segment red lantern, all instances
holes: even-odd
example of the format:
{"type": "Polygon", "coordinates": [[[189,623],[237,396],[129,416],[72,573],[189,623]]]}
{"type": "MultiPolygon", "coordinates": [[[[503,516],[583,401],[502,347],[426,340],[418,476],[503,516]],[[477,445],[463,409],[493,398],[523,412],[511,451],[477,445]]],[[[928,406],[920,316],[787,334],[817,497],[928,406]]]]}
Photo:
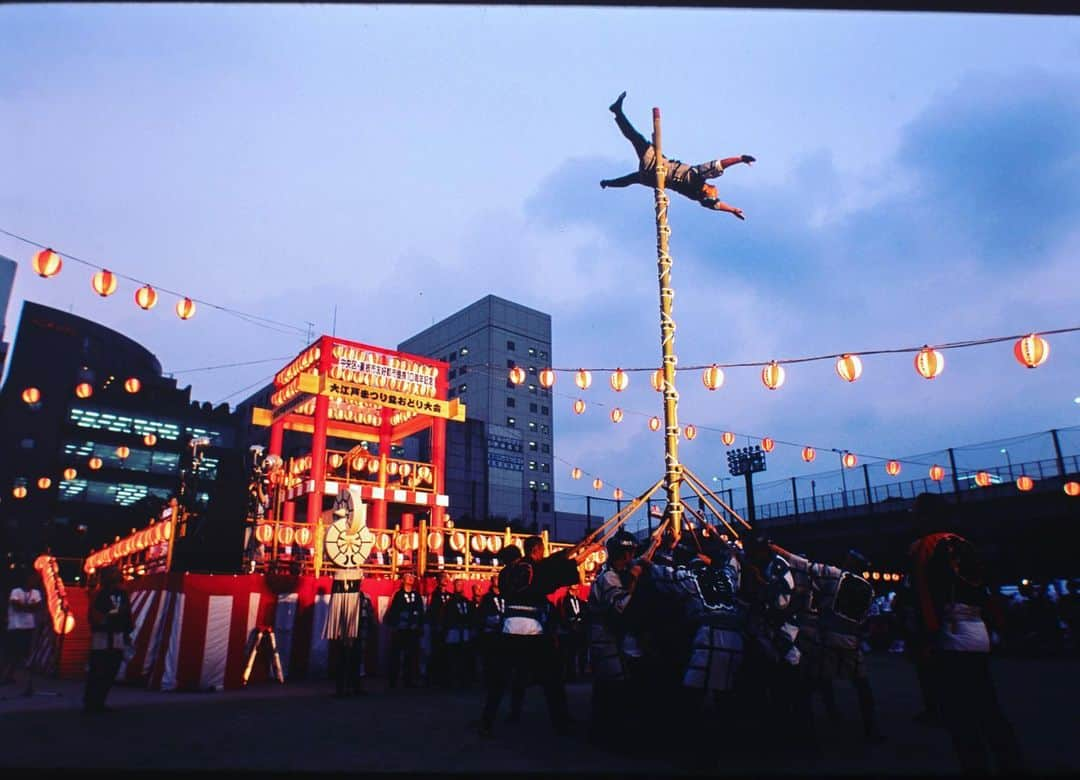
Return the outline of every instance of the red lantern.
{"type": "Polygon", "coordinates": [[[1075,497],[1080,496],[1080,482],[1071,481],[1066,483],[1063,487],[1066,494],[1071,497],[1075,497]]]}
{"type": "Polygon", "coordinates": [[[28,387],[23,390],[21,397],[23,402],[29,405],[37,404],[41,398],[41,393],[39,389],[35,387],[28,387]]]}
{"type": "Polygon", "coordinates": [[[377,474],[380,469],[380,464],[379,460],[375,459],[370,459],[367,464],[367,469],[369,473],[373,474],[377,474]]]}
{"type": "Polygon", "coordinates": [[[155,306],[157,301],[157,294],[153,287],[148,284],[138,288],[135,294],[135,301],[140,308],[144,310],[149,310],[155,306]]]}
{"type": "Polygon", "coordinates": [[[696,428],[693,424],[689,424],[684,428],[684,433],[687,440],[692,440],[696,438],[697,432],[696,428]]]}
{"type": "Polygon", "coordinates": [[[131,377],[125,380],[124,387],[127,392],[131,394],[134,394],[139,392],[141,388],[141,381],[137,378],[131,377]]]}
{"type": "Polygon", "coordinates": [[[702,375],[702,380],[707,389],[714,391],[721,387],[724,381],[724,374],[722,369],[714,363],[709,367],[704,369],[702,375]]]}
{"type": "Polygon", "coordinates": [[[277,542],[281,545],[286,546],[292,544],[294,537],[294,530],[292,526],[284,525],[280,525],[277,531],[277,542]]]}
{"type": "Polygon", "coordinates": [[[621,500],[624,494],[621,488],[616,487],[613,492],[613,496],[615,500],[621,500]]]}
{"type": "Polygon", "coordinates": [[[76,385],[75,392],[78,398],[83,399],[90,397],[93,393],[93,389],[92,385],[86,382],[83,382],[76,385]]]}
{"type": "Polygon", "coordinates": [[[772,452],[775,446],[775,441],[770,437],[766,437],[762,439],[761,445],[761,449],[765,452],[772,452]]]}
{"type": "Polygon", "coordinates": [[[432,552],[441,553],[444,545],[444,536],[442,532],[437,530],[428,531],[427,540],[427,544],[428,550],[432,552]]]}
{"type": "Polygon", "coordinates": [[[573,407],[574,413],[580,415],[585,411],[586,407],[586,403],[581,399],[577,399],[574,403],[573,407]]]}
{"type": "Polygon", "coordinates": [[[785,381],[785,372],[782,366],[776,361],[772,361],[769,365],[764,368],[761,373],[762,381],[770,390],[774,390],[780,387],[785,381]]]}
{"type": "Polygon", "coordinates": [[[46,490],[51,486],[51,479],[48,477],[41,477],[37,482],[39,489],[46,490]]]}
{"type": "Polygon", "coordinates": [[[981,487],[988,487],[991,483],[991,475],[985,471],[980,471],[975,476],[974,480],[976,484],[981,487]]]}
{"type": "Polygon", "coordinates": [[[313,533],[309,526],[305,525],[296,527],[294,534],[294,542],[301,547],[310,547],[313,540],[313,533]]]}
{"type": "Polygon", "coordinates": [[[44,278],[49,278],[58,274],[62,267],[62,261],[59,255],[49,248],[47,248],[35,254],[32,263],[34,271],[40,276],[44,278]]]}
{"type": "Polygon", "coordinates": [[[930,478],[934,481],[941,481],[944,476],[944,469],[939,465],[935,464],[930,467],[929,472],[930,478]]]}
{"type": "Polygon", "coordinates": [[[660,418],[656,416],[650,418],[648,425],[651,431],[655,431],[659,430],[662,424],[660,418]]]}
{"type": "Polygon", "coordinates": [[[545,388],[550,388],[554,385],[556,378],[556,374],[554,370],[550,368],[543,368],[538,375],[538,379],[541,386],[545,388]]]}
{"type": "Polygon", "coordinates": [[[112,272],[103,269],[96,272],[92,278],[92,287],[97,294],[103,297],[107,297],[111,295],[116,291],[118,283],[116,276],[112,272]]]}
{"type": "Polygon", "coordinates": [[[575,377],[575,383],[580,389],[585,390],[591,386],[592,378],[590,372],[584,369],[579,369],[575,377]]]}
{"type": "Polygon", "coordinates": [[[805,462],[809,463],[814,461],[816,457],[816,450],[812,447],[808,446],[803,448],[802,453],[802,458],[805,462]]]}
{"type": "Polygon", "coordinates": [[[1014,355],[1020,363],[1028,368],[1035,368],[1045,362],[1049,354],[1049,344],[1040,336],[1036,334],[1031,334],[1018,340],[1014,347],[1014,355]]]}
{"type": "Polygon", "coordinates": [[[662,392],[664,387],[663,369],[656,369],[651,375],[650,381],[652,388],[658,392],[662,392]]]}
{"type": "Polygon", "coordinates": [[[130,454],[130,449],[126,446],[122,445],[117,448],[115,452],[118,458],[122,460],[127,458],[130,454]]]}
{"type": "Polygon", "coordinates": [[[731,446],[734,442],[736,437],[734,433],[725,431],[721,437],[723,444],[727,446],[731,446]]]}
{"type": "Polygon", "coordinates": [[[175,309],[177,315],[180,319],[185,320],[189,319],[195,314],[196,308],[196,303],[186,296],[183,299],[177,302],[175,309]]]}
{"type": "Polygon", "coordinates": [[[886,464],[885,469],[888,475],[892,476],[896,476],[900,473],[901,469],[901,465],[899,461],[893,460],[889,460],[886,464]]]}
{"type": "Polygon", "coordinates": [[[927,379],[932,379],[939,375],[943,370],[945,362],[942,354],[926,345],[917,355],[915,359],[915,368],[920,375],[927,379]]]}
{"type": "Polygon", "coordinates": [[[603,481],[598,477],[594,479],[593,484],[594,489],[598,491],[603,488],[603,481]]]}
{"type": "Polygon", "coordinates": [[[579,467],[574,467],[571,471],[571,475],[572,479],[579,480],[582,475],[582,471],[579,467]]]}
{"type": "Polygon", "coordinates": [[[26,497],[27,493],[27,487],[20,485],[13,487],[12,494],[15,499],[22,499],[26,497]]]}
{"type": "Polygon", "coordinates": [[[509,379],[512,384],[516,385],[520,385],[524,383],[527,375],[525,369],[519,366],[514,366],[509,373],[509,379]]]}
{"type": "Polygon", "coordinates": [[[621,368],[617,368],[611,375],[610,380],[610,385],[614,391],[621,392],[627,388],[629,383],[629,377],[621,368]]]}
{"type": "Polygon", "coordinates": [[[854,454],[849,452],[850,453],[845,453],[842,457],[842,463],[844,467],[849,468],[854,468],[857,463],[857,458],[854,454]]]}
{"type": "Polygon", "coordinates": [[[146,433],[143,438],[143,443],[147,446],[154,446],[157,441],[157,436],[153,433],[146,433]]]}
{"type": "Polygon", "coordinates": [[[64,470],[63,475],[64,479],[68,481],[74,480],[77,475],[76,469],[72,467],[69,467],[64,470]]]}
{"type": "Polygon", "coordinates": [[[843,379],[848,382],[854,382],[861,376],[862,370],[862,364],[859,356],[848,354],[844,354],[837,360],[836,367],[837,374],[843,379]]]}
{"type": "Polygon", "coordinates": [[[99,470],[102,466],[102,458],[95,456],[88,459],[88,467],[92,470],[99,470]]]}
{"type": "Polygon", "coordinates": [[[1034,480],[1030,477],[1026,475],[1022,475],[1016,480],[1017,488],[1021,491],[1026,492],[1032,490],[1034,486],[1034,480]]]}
{"type": "Polygon", "coordinates": [[[623,418],[623,411],[617,407],[612,409],[610,416],[612,422],[617,424],[621,422],[623,418]]]}

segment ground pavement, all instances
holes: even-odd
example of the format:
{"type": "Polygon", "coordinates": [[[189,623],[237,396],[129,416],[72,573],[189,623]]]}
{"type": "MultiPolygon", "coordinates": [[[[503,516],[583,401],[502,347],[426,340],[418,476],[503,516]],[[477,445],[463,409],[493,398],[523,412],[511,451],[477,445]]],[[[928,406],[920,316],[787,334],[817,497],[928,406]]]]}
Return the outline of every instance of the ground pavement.
{"type": "MultiPolygon", "coordinates": [[[[520,725],[497,723],[494,738],[483,740],[470,725],[479,715],[482,692],[417,689],[387,690],[381,679],[369,680],[369,696],[337,700],[331,682],[262,683],[241,691],[205,693],[164,693],[116,686],[108,697],[112,712],[90,717],[80,713],[81,683],[38,678],[32,697],[9,685],[0,689],[0,768],[110,768],[172,770],[334,771],[440,773],[647,773],[665,776],[682,772],[670,762],[607,754],[592,748],[584,737],[584,721],[588,716],[589,684],[568,686],[570,704],[581,724],[570,737],[551,736],[540,689],[529,689],[520,725]]],[[[720,763],[720,773],[907,774],[958,770],[945,732],[911,722],[920,705],[914,673],[901,657],[884,655],[869,659],[882,725],[890,739],[882,745],[863,745],[854,694],[849,684],[837,684],[837,700],[847,719],[841,724],[830,723],[816,706],[824,756],[820,761],[794,761],[770,754],[752,762],[720,763]]],[[[1080,661],[995,659],[993,669],[1004,708],[1016,727],[1033,771],[1057,773],[1080,771],[1080,745],[1076,702],[1080,696],[1080,661]]]]}

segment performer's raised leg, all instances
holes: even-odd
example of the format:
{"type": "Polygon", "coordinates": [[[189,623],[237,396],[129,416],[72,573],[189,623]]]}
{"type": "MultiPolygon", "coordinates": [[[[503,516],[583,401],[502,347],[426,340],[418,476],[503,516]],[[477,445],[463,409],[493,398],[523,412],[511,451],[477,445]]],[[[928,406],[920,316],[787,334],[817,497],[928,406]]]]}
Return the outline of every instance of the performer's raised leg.
{"type": "Polygon", "coordinates": [[[622,103],[626,95],[625,90],[609,108],[614,115],[616,123],[625,138],[631,142],[640,161],[645,154],[647,150],[651,145],[646,138],[631,125],[624,113],[622,107],[622,103]]]}

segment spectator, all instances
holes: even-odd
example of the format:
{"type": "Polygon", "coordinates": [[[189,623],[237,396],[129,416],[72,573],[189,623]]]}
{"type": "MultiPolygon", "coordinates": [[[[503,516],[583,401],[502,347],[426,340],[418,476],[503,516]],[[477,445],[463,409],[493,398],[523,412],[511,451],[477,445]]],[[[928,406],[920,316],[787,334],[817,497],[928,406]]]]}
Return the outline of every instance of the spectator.
{"type": "Polygon", "coordinates": [[[84,713],[99,713],[107,711],[105,701],[121,664],[125,648],[131,644],[130,632],[133,628],[130,600],[127,593],[121,586],[123,579],[121,572],[116,566],[107,566],[99,572],[100,585],[92,595],[89,613],[89,623],[91,631],[90,659],[84,695],[84,713]]]}
{"type": "MultiPolygon", "coordinates": [[[[15,674],[16,667],[29,669],[29,660],[37,619],[43,600],[41,592],[37,587],[38,577],[32,570],[28,569],[23,572],[21,587],[16,587],[11,590],[8,600],[7,629],[5,640],[3,669],[0,675],[0,684],[6,685],[16,683],[15,674]]],[[[31,680],[28,672],[26,692],[31,692],[31,680]]]]}

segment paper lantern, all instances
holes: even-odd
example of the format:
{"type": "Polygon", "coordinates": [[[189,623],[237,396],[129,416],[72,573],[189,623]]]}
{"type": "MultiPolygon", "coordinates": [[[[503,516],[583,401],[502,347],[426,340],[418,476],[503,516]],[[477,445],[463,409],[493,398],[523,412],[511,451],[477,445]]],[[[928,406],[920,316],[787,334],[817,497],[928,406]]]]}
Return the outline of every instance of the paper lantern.
{"type": "Polygon", "coordinates": [[[687,440],[693,440],[697,435],[697,431],[696,427],[692,424],[685,425],[684,434],[687,440]]]}
{"type": "Polygon", "coordinates": [[[586,407],[586,403],[581,399],[577,399],[574,403],[573,407],[574,413],[580,415],[585,411],[586,407]]]}
{"type": "Polygon", "coordinates": [[[351,468],[356,471],[361,471],[365,469],[366,465],[366,459],[362,456],[358,456],[353,458],[350,464],[351,468]]]}
{"type": "Polygon", "coordinates": [[[652,372],[650,380],[651,386],[658,392],[662,392],[664,388],[663,369],[657,369],[652,372]]]}
{"type": "Polygon", "coordinates": [[[816,452],[814,448],[809,446],[805,446],[802,451],[802,458],[805,462],[809,463],[814,461],[816,457],[816,452]]]}
{"type": "Polygon", "coordinates": [[[503,539],[497,534],[491,534],[487,540],[487,549],[489,553],[496,554],[503,548],[503,539]]]}
{"type": "Polygon", "coordinates": [[[93,389],[92,385],[86,382],[82,382],[77,385],[75,389],[75,393],[78,398],[83,399],[90,397],[93,393],[93,389]]]}
{"type": "Polygon", "coordinates": [[[130,450],[127,446],[121,445],[116,449],[115,454],[122,460],[127,458],[130,454],[130,450]]]}
{"type": "Polygon", "coordinates": [[[444,536],[442,532],[437,530],[427,532],[427,547],[429,551],[438,553],[442,551],[444,543],[444,536]]]}
{"type": "Polygon", "coordinates": [[[47,248],[36,253],[33,258],[32,265],[35,272],[40,276],[44,278],[49,278],[55,276],[61,271],[62,265],[62,261],[59,255],[49,248],[47,248]]]}
{"type": "Polygon", "coordinates": [[[196,308],[196,303],[187,297],[185,297],[177,302],[175,309],[177,315],[180,319],[185,320],[189,319],[195,314],[196,308]]]}
{"type": "Polygon", "coordinates": [[[386,471],[389,476],[397,475],[399,469],[399,465],[397,461],[391,461],[393,460],[387,462],[386,471]]]}
{"type": "Polygon", "coordinates": [[[920,375],[927,379],[932,379],[939,375],[943,370],[945,362],[942,354],[926,345],[916,356],[914,363],[917,371],[920,375]]]}
{"type": "Polygon", "coordinates": [[[287,546],[292,544],[294,537],[294,530],[292,526],[282,525],[277,528],[277,541],[279,545],[287,546]]]}
{"type": "Polygon", "coordinates": [[[843,354],[837,361],[835,366],[837,374],[844,380],[848,382],[854,382],[861,376],[862,370],[862,364],[860,359],[857,355],[843,354]]]}
{"type": "Polygon", "coordinates": [[[372,459],[367,462],[367,469],[369,473],[373,474],[377,474],[380,469],[380,461],[376,459],[372,459]]]}
{"type": "Polygon", "coordinates": [[[1018,340],[1014,347],[1014,355],[1020,363],[1028,368],[1035,368],[1042,364],[1049,356],[1049,345],[1046,340],[1036,334],[1031,334],[1018,340]]]}
{"type": "Polygon", "coordinates": [[[148,284],[137,289],[135,293],[135,301],[140,308],[144,310],[149,310],[156,305],[158,295],[152,286],[148,284]]]}
{"type": "Polygon", "coordinates": [[[764,437],[761,442],[761,449],[765,452],[772,452],[775,446],[775,441],[770,437],[764,437]]]}
{"type": "Polygon", "coordinates": [[[649,419],[648,426],[652,431],[656,431],[660,429],[662,423],[659,417],[654,416],[649,419]]]}
{"type": "Polygon", "coordinates": [[[92,470],[99,470],[102,466],[102,458],[95,456],[88,459],[88,467],[92,470]]]}
{"type": "Polygon", "coordinates": [[[623,411],[617,407],[612,409],[610,413],[610,417],[613,423],[618,423],[622,421],[623,417],[623,411]]]}
{"type": "Polygon", "coordinates": [[[407,479],[412,472],[412,465],[405,463],[399,465],[398,471],[399,475],[402,479],[407,479]]]}
{"type": "Polygon", "coordinates": [[[702,380],[707,389],[714,391],[721,387],[724,381],[724,374],[722,369],[715,364],[703,369],[702,380]]]}
{"type": "Polygon", "coordinates": [[[27,487],[20,485],[14,487],[12,491],[13,497],[17,499],[23,499],[27,494],[27,487]]]}
{"type": "Polygon", "coordinates": [[[466,534],[460,530],[455,530],[450,536],[450,547],[457,552],[461,552],[465,549],[466,539],[466,534]]]}
{"type": "Polygon", "coordinates": [[[525,369],[519,366],[514,366],[509,372],[509,379],[512,384],[516,385],[520,385],[524,383],[527,375],[525,369]]]}
{"type": "Polygon", "coordinates": [[[555,384],[556,374],[554,370],[550,368],[543,368],[538,375],[538,380],[541,386],[545,388],[550,388],[555,384]]]}
{"type": "Polygon", "coordinates": [[[141,381],[135,377],[131,377],[125,380],[124,387],[127,392],[131,394],[134,394],[139,392],[141,388],[141,381]]]}
{"type": "Polygon", "coordinates": [[[777,361],[772,361],[769,365],[764,368],[761,373],[761,377],[763,382],[771,391],[781,387],[785,380],[785,372],[782,366],[777,363],[777,361]]]}
{"type": "Polygon", "coordinates": [[[575,383],[580,389],[585,390],[591,386],[592,379],[591,374],[588,370],[583,369],[579,369],[575,376],[575,383]]]}
{"type": "Polygon", "coordinates": [[[37,404],[41,398],[41,393],[39,389],[35,387],[28,387],[23,390],[21,397],[23,402],[29,405],[37,404]]]}
{"type": "Polygon", "coordinates": [[[610,381],[610,385],[613,390],[617,392],[622,392],[628,387],[629,379],[627,373],[620,368],[618,368],[611,374],[610,381]]]}
{"type": "Polygon", "coordinates": [[[67,467],[63,472],[63,476],[65,480],[70,481],[76,478],[77,474],[76,468],[71,467],[67,467]]]}
{"type": "Polygon", "coordinates": [[[103,269],[96,272],[92,277],[92,287],[97,294],[103,297],[107,297],[115,293],[118,283],[116,276],[112,272],[103,269]]]}
{"type": "Polygon", "coordinates": [[[146,433],[143,438],[143,443],[147,446],[151,447],[155,445],[157,441],[157,436],[153,433],[146,433]]]}
{"type": "Polygon", "coordinates": [[[731,446],[734,442],[736,437],[734,433],[732,432],[725,431],[721,437],[723,444],[727,446],[731,446]]]}
{"type": "Polygon", "coordinates": [[[593,484],[594,489],[599,491],[603,486],[603,481],[598,477],[594,479],[593,484]]]}
{"type": "Polygon", "coordinates": [[[37,482],[38,487],[43,490],[48,489],[52,483],[50,477],[41,477],[37,482]]]}
{"type": "Polygon", "coordinates": [[[1075,497],[1080,496],[1080,482],[1071,481],[1064,484],[1063,489],[1066,494],[1071,497],[1075,497]]]}
{"type": "Polygon", "coordinates": [[[620,500],[624,497],[623,489],[616,487],[613,492],[613,496],[615,500],[620,500]]]}
{"type": "Polygon", "coordinates": [[[893,460],[889,460],[886,464],[885,469],[888,475],[892,476],[896,476],[900,473],[901,469],[901,465],[899,461],[893,460]]]}
{"type": "Polygon", "coordinates": [[[478,553],[483,553],[486,549],[487,542],[485,536],[482,534],[473,534],[470,541],[470,547],[473,552],[478,553]]]}
{"type": "Polygon", "coordinates": [[[572,479],[579,480],[582,475],[582,471],[579,467],[574,467],[571,471],[571,475],[572,479]]]}
{"type": "Polygon", "coordinates": [[[976,484],[981,487],[988,487],[991,483],[991,475],[985,471],[980,471],[975,476],[974,480],[976,484]]]}
{"type": "Polygon", "coordinates": [[[294,542],[301,547],[309,547],[312,545],[313,535],[311,528],[307,525],[303,525],[296,528],[294,534],[294,542]]]}
{"type": "Polygon", "coordinates": [[[1034,480],[1030,477],[1026,475],[1021,475],[1016,481],[1017,488],[1021,491],[1026,492],[1032,490],[1034,486],[1034,480]]]}
{"type": "Polygon", "coordinates": [[[857,458],[854,454],[849,452],[850,453],[845,453],[842,457],[842,463],[844,467],[849,468],[854,468],[857,463],[857,458]]]}
{"type": "Polygon", "coordinates": [[[389,550],[392,542],[391,535],[389,532],[381,532],[376,534],[374,546],[379,552],[384,553],[389,550]]]}
{"type": "Polygon", "coordinates": [[[943,478],[945,473],[944,469],[940,465],[934,464],[929,468],[929,476],[934,481],[941,481],[943,478]]]}

